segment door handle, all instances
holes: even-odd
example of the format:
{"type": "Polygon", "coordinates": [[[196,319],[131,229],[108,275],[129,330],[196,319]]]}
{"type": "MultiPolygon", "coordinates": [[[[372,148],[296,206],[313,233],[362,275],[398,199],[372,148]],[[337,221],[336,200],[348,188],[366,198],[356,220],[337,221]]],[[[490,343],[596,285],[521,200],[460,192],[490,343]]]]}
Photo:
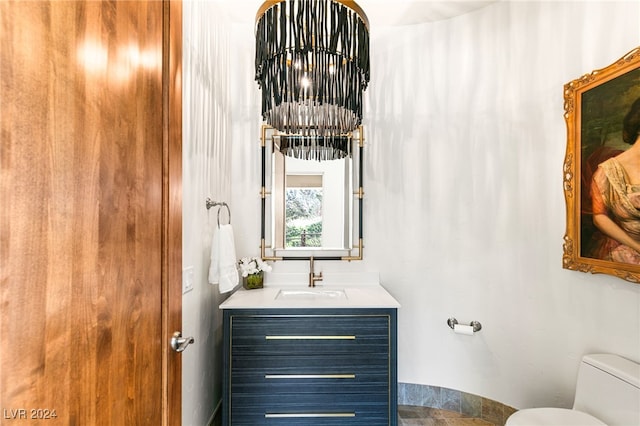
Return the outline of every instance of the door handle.
{"type": "Polygon", "coordinates": [[[170,342],[171,347],[174,351],[179,352],[183,352],[189,344],[195,343],[195,339],[191,336],[186,338],[182,337],[181,332],[177,331],[173,335],[170,342]]]}

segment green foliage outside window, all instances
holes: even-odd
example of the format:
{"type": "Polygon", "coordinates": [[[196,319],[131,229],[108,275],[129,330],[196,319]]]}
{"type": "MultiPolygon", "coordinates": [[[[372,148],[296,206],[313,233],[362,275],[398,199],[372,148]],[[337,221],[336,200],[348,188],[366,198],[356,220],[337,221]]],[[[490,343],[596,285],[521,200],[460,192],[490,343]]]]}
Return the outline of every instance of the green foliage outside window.
{"type": "Polygon", "coordinates": [[[285,228],[285,247],[321,247],[322,243],[322,190],[313,188],[311,189],[294,189],[290,188],[286,190],[285,199],[285,213],[286,217],[285,228]]]}

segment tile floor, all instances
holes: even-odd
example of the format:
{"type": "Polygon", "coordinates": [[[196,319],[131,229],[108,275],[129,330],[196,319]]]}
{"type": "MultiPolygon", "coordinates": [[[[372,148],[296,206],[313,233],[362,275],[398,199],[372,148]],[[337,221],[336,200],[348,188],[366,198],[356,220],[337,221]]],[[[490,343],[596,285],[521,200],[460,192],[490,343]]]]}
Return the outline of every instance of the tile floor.
{"type": "Polygon", "coordinates": [[[468,417],[463,414],[456,412],[426,407],[398,405],[398,418],[399,416],[398,426],[494,426],[494,424],[484,420],[477,418],[468,417]]]}

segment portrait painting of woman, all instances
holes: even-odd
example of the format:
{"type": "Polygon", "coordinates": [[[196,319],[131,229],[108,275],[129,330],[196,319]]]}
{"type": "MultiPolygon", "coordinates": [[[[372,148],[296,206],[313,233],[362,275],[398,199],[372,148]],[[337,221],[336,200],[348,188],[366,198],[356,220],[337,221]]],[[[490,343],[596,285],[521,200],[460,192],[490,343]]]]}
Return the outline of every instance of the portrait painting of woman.
{"type": "Polygon", "coordinates": [[[623,142],[630,145],[628,149],[600,163],[593,175],[590,189],[593,223],[602,234],[600,242],[592,247],[592,256],[605,260],[640,265],[640,142],[640,97],[634,101],[623,120],[622,137],[623,142]]]}
{"type": "Polygon", "coordinates": [[[640,143],[638,143],[640,128],[640,69],[636,69],[608,82],[583,93],[581,100],[581,190],[581,255],[585,257],[629,264],[640,265],[640,143]]]}
{"type": "Polygon", "coordinates": [[[564,237],[562,266],[566,269],[595,273],[605,273],[640,284],[640,47],[636,47],[611,65],[584,75],[564,85],[565,117],[567,128],[567,147],[563,169],[563,181],[567,215],[567,231],[564,237]]]}

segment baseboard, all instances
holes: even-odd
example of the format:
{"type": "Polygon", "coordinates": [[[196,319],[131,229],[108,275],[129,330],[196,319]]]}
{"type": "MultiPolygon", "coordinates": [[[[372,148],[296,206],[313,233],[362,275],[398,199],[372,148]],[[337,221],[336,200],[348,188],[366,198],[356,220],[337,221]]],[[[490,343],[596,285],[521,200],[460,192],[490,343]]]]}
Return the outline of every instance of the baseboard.
{"type": "Polygon", "coordinates": [[[220,400],[216,406],[216,407],[209,420],[207,423],[207,426],[213,426],[217,423],[215,423],[216,418],[220,412],[221,407],[222,403],[222,400],[220,400]]]}

